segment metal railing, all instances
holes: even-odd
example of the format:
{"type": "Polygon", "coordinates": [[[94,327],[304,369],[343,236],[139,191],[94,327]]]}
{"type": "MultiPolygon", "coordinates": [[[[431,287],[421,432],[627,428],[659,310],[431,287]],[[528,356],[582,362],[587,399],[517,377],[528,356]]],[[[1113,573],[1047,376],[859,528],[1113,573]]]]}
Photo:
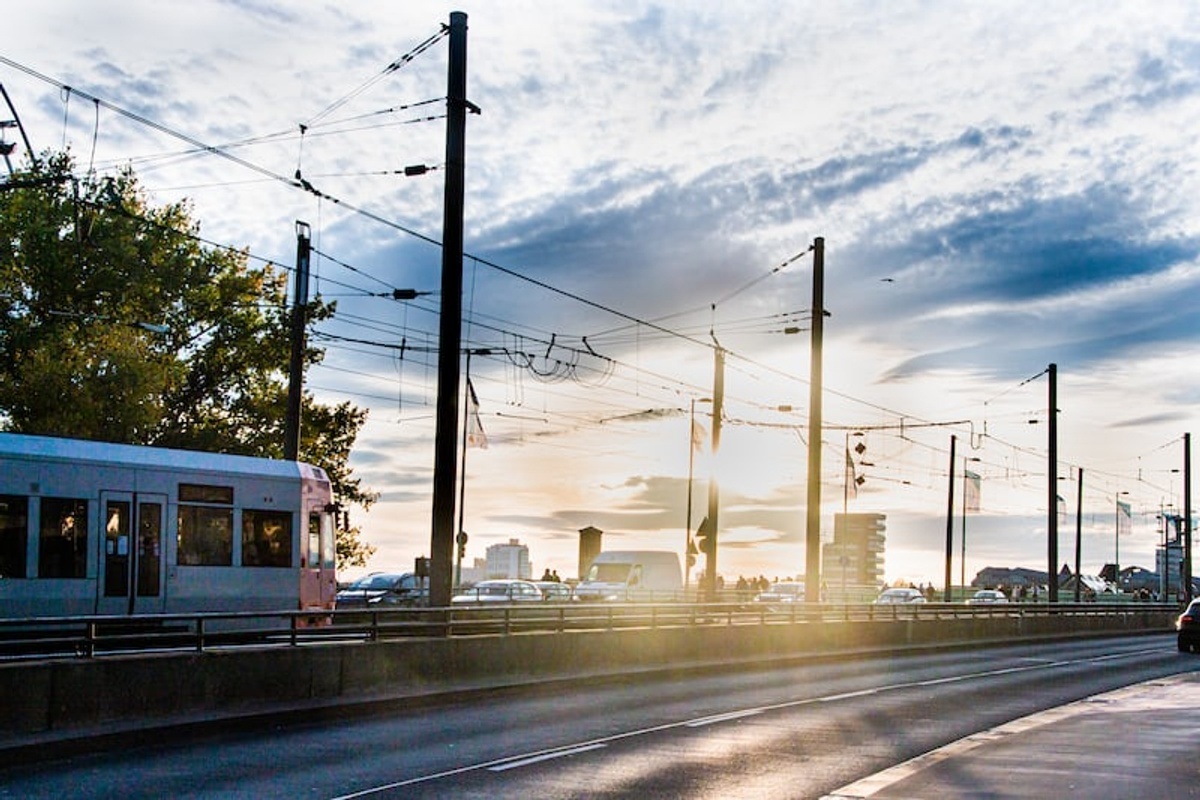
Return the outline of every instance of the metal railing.
{"type": "Polygon", "coordinates": [[[485,636],[752,625],[760,626],[950,620],[1003,617],[1081,617],[1166,618],[1180,610],[1175,604],[1135,603],[1020,603],[985,605],[934,603],[881,605],[858,603],[834,604],[728,602],[714,603],[580,603],[576,602],[440,608],[352,609],[315,613],[299,611],[0,619],[0,659],[85,658],[126,653],[162,651],[202,651],[242,647],[291,647],[417,637],[485,636]]]}

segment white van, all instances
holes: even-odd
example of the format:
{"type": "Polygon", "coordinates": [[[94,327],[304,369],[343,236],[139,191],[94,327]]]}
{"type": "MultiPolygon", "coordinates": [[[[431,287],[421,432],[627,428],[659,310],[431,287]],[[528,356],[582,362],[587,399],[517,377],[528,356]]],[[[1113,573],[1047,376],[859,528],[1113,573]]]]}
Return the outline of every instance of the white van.
{"type": "Polygon", "coordinates": [[[599,553],[575,589],[574,596],[582,601],[641,601],[682,599],[682,572],[677,554],[670,551],[608,551],[599,553]]]}

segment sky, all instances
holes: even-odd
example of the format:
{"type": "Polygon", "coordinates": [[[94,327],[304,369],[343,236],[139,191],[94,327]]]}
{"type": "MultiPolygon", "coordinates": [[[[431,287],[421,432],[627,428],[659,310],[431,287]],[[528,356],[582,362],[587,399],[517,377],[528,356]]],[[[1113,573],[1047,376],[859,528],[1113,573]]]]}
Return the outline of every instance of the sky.
{"type": "Polygon", "coordinates": [[[429,552],[444,178],[447,41],[440,33],[452,10],[468,14],[468,98],[481,112],[467,117],[463,346],[477,351],[468,365],[488,446],[466,450],[462,512],[469,561],[514,538],[529,547],[534,571],[576,576],[579,528],[600,527],[606,549],[683,549],[691,493],[693,529],[704,514],[711,474],[720,479],[720,573],[784,578],[803,574],[814,240],[824,243],[822,530],[826,540],[840,511],[887,514],[886,579],[942,583],[948,514],[951,518],[955,580],[989,566],[1048,568],[1049,364],[1057,365],[1059,563],[1073,563],[1077,508],[1085,573],[1112,561],[1153,569],[1161,512],[1183,508],[1184,435],[1197,427],[1200,256],[1200,18],[1190,2],[794,2],[363,2],[284,4],[219,0],[166,6],[146,0],[44,0],[4,19],[0,79],[36,151],[69,147],[82,170],[135,169],[154,204],[188,200],[206,241],[248,249],[252,263],[295,267],[297,220],[312,229],[314,292],[338,306],[313,334],[327,356],[306,378],[316,398],[370,409],[350,463],[379,502],[350,513],[376,551],[370,569],[404,569],[429,552]],[[715,343],[727,351],[720,450],[692,449],[691,420],[710,437],[715,343]],[[962,513],[963,469],[979,474],[980,508],[962,513]],[[1117,501],[1131,505],[1131,531],[1117,537],[1117,501]],[[422,292],[415,301],[392,300],[394,288],[422,292]],[[322,196],[295,187],[297,173],[322,196]]]}

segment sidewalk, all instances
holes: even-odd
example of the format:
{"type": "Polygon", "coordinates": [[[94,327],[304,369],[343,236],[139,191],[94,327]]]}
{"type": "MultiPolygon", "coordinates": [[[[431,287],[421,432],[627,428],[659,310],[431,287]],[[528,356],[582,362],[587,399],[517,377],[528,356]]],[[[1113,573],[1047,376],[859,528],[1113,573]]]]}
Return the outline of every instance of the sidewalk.
{"type": "Polygon", "coordinates": [[[1103,799],[1139,797],[1200,798],[1200,672],[1192,672],[1142,683],[1040,713],[965,738],[828,794],[824,800],[885,800],[1082,797],[1103,799]]]}

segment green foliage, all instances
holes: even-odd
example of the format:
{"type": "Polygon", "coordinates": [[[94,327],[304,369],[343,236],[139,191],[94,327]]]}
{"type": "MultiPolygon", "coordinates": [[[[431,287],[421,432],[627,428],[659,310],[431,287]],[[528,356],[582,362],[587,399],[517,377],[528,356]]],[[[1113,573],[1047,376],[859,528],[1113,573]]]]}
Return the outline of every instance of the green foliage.
{"type": "MultiPolygon", "coordinates": [[[[286,301],[286,276],[270,267],[250,268],[247,253],[201,246],[188,204],[152,207],[130,169],[101,180],[74,177],[71,155],[61,152],[36,159],[0,197],[0,428],[20,432],[281,458],[290,350],[290,313],[286,301]]],[[[341,503],[369,507],[378,496],[363,488],[347,466],[348,455],[367,414],[347,404],[324,406],[305,395],[301,459],[325,468],[341,503]]],[[[338,553],[341,566],[364,563],[371,550],[353,529],[339,532],[338,553]]],[[[311,322],[330,317],[335,308],[316,299],[307,308],[311,322]]],[[[323,351],[309,347],[305,366],[319,362],[323,351]]]]}

